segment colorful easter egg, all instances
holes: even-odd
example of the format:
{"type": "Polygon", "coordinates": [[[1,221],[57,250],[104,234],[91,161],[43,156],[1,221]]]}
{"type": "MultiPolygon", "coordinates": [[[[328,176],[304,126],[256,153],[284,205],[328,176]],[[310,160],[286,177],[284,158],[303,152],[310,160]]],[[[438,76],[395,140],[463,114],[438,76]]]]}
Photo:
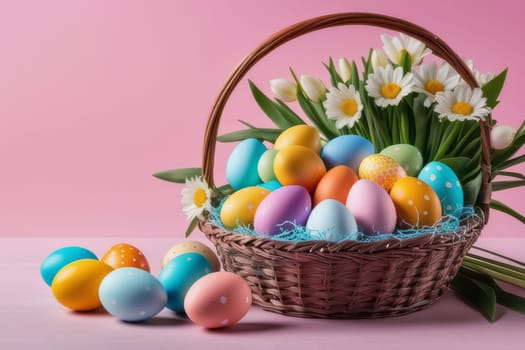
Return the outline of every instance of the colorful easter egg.
{"type": "Polygon", "coordinates": [[[198,241],[190,240],[185,240],[185,241],[175,245],[168,250],[163,259],[162,264],[163,268],[167,262],[176,257],[182,254],[191,252],[200,254],[206,258],[212,267],[212,271],[219,271],[221,267],[219,260],[216,255],[214,251],[205,244],[198,241]]]}
{"type": "Polygon", "coordinates": [[[110,272],[102,281],[99,288],[99,298],[104,308],[111,314],[121,320],[131,322],[144,321],[156,315],[166,306],[167,300],[167,294],[162,285],[155,277],[148,272],[142,269],[133,267],[124,267],[110,272]]]}
{"type": "Polygon", "coordinates": [[[304,226],[310,213],[311,207],[311,199],[309,193],[304,187],[297,185],[289,185],[277,189],[264,198],[258,207],[254,219],[254,228],[258,233],[272,236],[294,228],[294,224],[300,226],[304,226]]]}
{"type": "Polygon", "coordinates": [[[184,308],[189,319],[203,327],[208,328],[219,328],[231,326],[243,318],[249,310],[252,303],[252,296],[250,288],[246,282],[236,274],[229,272],[216,272],[207,275],[196,281],[187,292],[184,302],[184,308]]]}
{"type": "Polygon", "coordinates": [[[281,149],[287,146],[293,145],[302,146],[310,149],[318,154],[321,148],[321,142],[319,133],[315,127],[308,125],[297,125],[289,128],[283,131],[277,138],[274,144],[274,149],[281,149]]]}
{"type": "Polygon", "coordinates": [[[441,162],[435,161],[427,164],[419,174],[418,178],[428,184],[435,192],[439,198],[441,203],[443,215],[453,215],[459,217],[461,213],[464,203],[464,197],[461,184],[455,172],[447,165],[441,162]]]}
{"type": "Polygon", "coordinates": [[[306,227],[313,238],[320,240],[332,241],[336,242],[348,236],[357,232],[357,224],[355,219],[351,213],[345,205],[338,201],[333,199],[325,199],[316,205],[312,210],[307,220],[306,227]]]}
{"type": "Polygon", "coordinates": [[[164,266],[159,275],[158,279],[166,291],[168,299],[166,307],[175,312],[184,312],[184,299],[189,288],[200,278],[212,272],[212,267],[206,258],[198,253],[186,253],[178,256],[171,260],[164,266]]]}
{"type": "Polygon", "coordinates": [[[258,169],[258,174],[260,178],[263,182],[268,182],[276,179],[273,166],[275,157],[278,152],[278,149],[268,149],[263,153],[258,162],[257,171],[258,169]]]}
{"type": "Polygon", "coordinates": [[[314,206],[326,199],[333,199],[337,200],[343,204],[346,204],[347,195],[353,185],[358,179],[358,177],[352,169],[344,165],[340,165],[334,167],[327,171],[325,175],[321,179],[316,187],[313,199],[314,206]]]}
{"type": "Polygon", "coordinates": [[[220,214],[220,218],[225,227],[231,230],[238,226],[252,226],[256,210],[261,202],[270,192],[270,191],[264,188],[254,186],[244,188],[235,192],[225,200],[222,206],[220,214]]]}
{"type": "Polygon", "coordinates": [[[139,249],[132,245],[127,243],[119,243],[110,248],[103,256],[100,260],[115,269],[126,267],[133,267],[140,268],[146,271],[150,272],[150,267],[148,262],[145,256],[139,249]]]}
{"type": "Polygon", "coordinates": [[[387,192],[375,182],[370,180],[363,179],[356,182],[352,187],[348,194],[346,205],[354,217],[357,223],[359,231],[367,235],[375,235],[389,233],[395,231],[397,219],[395,206],[387,192]]]}
{"type": "Polygon", "coordinates": [[[308,148],[302,146],[290,145],[281,149],[275,157],[274,162],[274,171],[278,181],[283,185],[299,185],[305,187],[309,192],[313,192],[319,181],[327,171],[322,160],[315,152],[308,148]]]}
{"type": "Polygon", "coordinates": [[[401,165],[391,158],[380,154],[373,154],[364,158],[359,167],[359,177],[362,179],[366,179],[374,181],[382,187],[388,192],[389,192],[396,181],[401,178],[408,176],[401,165]]]}
{"type": "Polygon", "coordinates": [[[321,150],[321,157],[328,169],[330,169],[338,165],[345,165],[351,168],[354,172],[358,173],[360,164],[363,159],[369,155],[376,153],[373,145],[370,141],[363,137],[358,135],[343,135],[334,138],[327,143],[321,150]]]}
{"type": "Polygon", "coordinates": [[[266,189],[270,191],[273,191],[283,186],[276,180],[271,180],[271,181],[260,184],[258,186],[266,189]]]}
{"type": "Polygon", "coordinates": [[[64,266],[65,266],[75,261],[83,259],[89,259],[98,260],[97,256],[92,252],[86,248],[75,246],[67,246],[56,250],[49,254],[43,261],[40,268],[41,276],[50,287],[55,276],[64,266]]]}
{"type": "Polygon", "coordinates": [[[258,173],[258,163],[260,158],[267,149],[262,142],[254,138],[250,138],[238,143],[231,153],[227,161],[226,168],[226,178],[228,182],[234,190],[256,185],[261,182],[258,173]]]}
{"type": "Polygon", "coordinates": [[[101,302],[99,298],[98,291],[100,285],[105,276],[114,270],[110,266],[98,260],[87,259],[83,259],[72,262],[61,269],[56,275],[52,282],[51,289],[54,296],[59,303],[68,308],[75,311],[87,311],[96,309],[101,306],[101,302]]]}
{"type": "Polygon", "coordinates": [[[427,184],[418,178],[412,177],[406,177],[398,180],[391,189],[390,196],[397,210],[399,225],[404,228],[431,226],[435,224],[442,216],[441,203],[435,191],[427,184]]]}
{"type": "Polygon", "coordinates": [[[417,176],[423,165],[423,158],[418,148],[412,145],[408,144],[395,144],[384,149],[379,153],[393,159],[403,167],[408,176],[417,176]]]}

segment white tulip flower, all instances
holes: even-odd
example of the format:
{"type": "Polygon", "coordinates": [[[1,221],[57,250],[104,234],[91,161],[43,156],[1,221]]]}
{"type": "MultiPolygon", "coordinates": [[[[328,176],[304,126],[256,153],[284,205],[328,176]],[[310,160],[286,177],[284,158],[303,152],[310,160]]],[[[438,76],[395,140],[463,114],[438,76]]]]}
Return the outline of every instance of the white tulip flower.
{"type": "Polygon", "coordinates": [[[492,148],[496,150],[501,150],[509,147],[514,139],[517,130],[510,126],[504,125],[500,125],[494,127],[491,132],[490,139],[492,148]]]}
{"type": "Polygon", "coordinates": [[[279,79],[274,79],[270,81],[270,86],[271,90],[275,97],[283,101],[288,102],[292,102],[297,100],[297,85],[295,82],[282,78],[277,78],[279,79]]]}
{"type": "Polygon", "coordinates": [[[326,88],[324,84],[320,79],[310,76],[302,75],[300,79],[300,83],[308,98],[315,102],[319,102],[325,97],[326,93],[326,88]]]}
{"type": "Polygon", "coordinates": [[[351,65],[347,59],[343,57],[344,58],[340,58],[338,63],[339,69],[339,74],[344,83],[351,79],[352,71],[351,65]]]}

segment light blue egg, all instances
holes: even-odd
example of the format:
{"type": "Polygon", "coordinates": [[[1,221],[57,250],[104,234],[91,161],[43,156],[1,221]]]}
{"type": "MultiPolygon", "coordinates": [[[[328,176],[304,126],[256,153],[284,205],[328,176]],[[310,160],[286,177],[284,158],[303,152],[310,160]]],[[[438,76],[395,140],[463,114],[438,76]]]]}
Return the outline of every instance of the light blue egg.
{"type": "Polygon", "coordinates": [[[261,180],[258,173],[258,163],[260,158],[267,149],[262,142],[254,138],[250,138],[242,141],[234,148],[228,159],[226,166],[226,178],[228,182],[232,187],[235,190],[259,184],[261,180]]]}
{"type": "Polygon", "coordinates": [[[205,275],[211,273],[212,269],[210,264],[206,258],[200,254],[196,253],[184,253],[172,259],[164,266],[159,275],[158,279],[163,286],[167,293],[168,299],[166,307],[176,312],[184,312],[184,299],[187,292],[194,282],[205,275]]]}
{"type": "Polygon", "coordinates": [[[283,186],[281,185],[278,180],[271,180],[271,181],[260,184],[257,186],[270,190],[268,191],[273,191],[283,186]]]}
{"type": "Polygon", "coordinates": [[[435,191],[441,202],[443,215],[453,215],[457,217],[461,214],[464,203],[464,196],[461,184],[457,176],[451,168],[442,162],[434,161],[425,165],[419,174],[418,178],[428,184],[435,191]]]}
{"type": "Polygon", "coordinates": [[[99,288],[99,298],[104,308],[111,314],[121,320],[132,322],[144,321],[156,315],[165,307],[167,300],[167,294],[160,282],[152,275],[146,271],[138,268],[130,267],[116,269],[108,274],[102,281],[99,288]]]}
{"type": "Polygon", "coordinates": [[[344,165],[348,166],[357,173],[359,172],[359,165],[364,158],[376,152],[373,145],[370,141],[363,137],[358,135],[342,135],[330,140],[321,150],[321,157],[328,169],[329,169],[338,165],[344,165]]]}
{"type": "Polygon", "coordinates": [[[75,261],[82,259],[91,259],[98,260],[97,256],[92,252],[86,248],[75,246],[67,246],[54,251],[45,258],[41,264],[40,271],[41,277],[50,287],[56,274],[65,266],[75,261]]]}
{"type": "Polygon", "coordinates": [[[338,201],[333,199],[325,199],[317,204],[312,210],[306,223],[306,227],[313,238],[321,240],[334,241],[338,241],[349,235],[356,233],[358,229],[357,224],[355,219],[347,207],[338,201]]]}

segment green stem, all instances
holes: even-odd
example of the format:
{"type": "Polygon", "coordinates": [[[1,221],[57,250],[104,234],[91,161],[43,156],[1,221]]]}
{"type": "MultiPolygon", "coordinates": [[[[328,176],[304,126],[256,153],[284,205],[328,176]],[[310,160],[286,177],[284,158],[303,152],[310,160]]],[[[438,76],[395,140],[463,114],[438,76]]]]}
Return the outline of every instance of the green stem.
{"type": "Polygon", "coordinates": [[[471,263],[467,261],[463,261],[463,266],[479,272],[483,273],[501,281],[520,287],[525,289],[525,281],[507,275],[493,270],[489,268],[486,268],[475,263],[471,263]]]}
{"type": "Polygon", "coordinates": [[[460,122],[455,122],[450,126],[449,124],[450,131],[444,140],[440,145],[436,154],[434,157],[435,160],[439,160],[443,158],[447,155],[447,152],[449,149],[453,144],[456,139],[461,127],[460,122]]]}

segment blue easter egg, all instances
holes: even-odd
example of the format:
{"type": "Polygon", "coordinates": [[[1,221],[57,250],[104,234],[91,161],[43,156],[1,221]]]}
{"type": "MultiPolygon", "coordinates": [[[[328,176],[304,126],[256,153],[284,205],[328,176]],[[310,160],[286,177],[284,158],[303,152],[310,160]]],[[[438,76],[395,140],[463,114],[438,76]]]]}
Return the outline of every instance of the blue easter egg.
{"type": "Polygon", "coordinates": [[[53,280],[56,274],[65,266],[75,261],[83,259],[89,259],[98,260],[97,256],[92,252],[86,248],[75,246],[67,246],[54,251],[45,258],[41,264],[40,271],[41,276],[48,286],[51,286],[53,280]]]}
{"type": "Polygon", "coordinates": [[[312,210],[308,218],[306,225],[306,227],[313,238],[321,240],[334,241],[339,241],[348,235],[355,234],[358,229],[357,224],[355,219],[347,207],[337,200],[331,199],[325,199],[318,203],[312,210]]]}
{"type": "Polygon", "coordinates": [[[344,165],[349,167],[357,173],[359,172],[359,165],[364,158],[376,152],[373,145],[370,141],[363,137],[358,135],[342,135],[330,140],[321,150],[321,157],[328,169],[332,168],[338,165],[344,165]]]}
{"type": "Polygon", "coordinates": [[[163,268],[160,273],[158,279],[166,291],[168,299],[166,307],[176,312],[184,312],[184,299],[187,292],[194,282],[205,275],[212,272],[212,268],[208,260],[200,254],[196,253],[186,253],[178,256],[169,261],[163,268]]]}
{"type": "Polygon", "coordinates": [[[228,182],[234,190],[257,185],[261,182],[258,172],[258,163],[260,158],[267,149],[262,142],[254,138],[250,138],[239,143],[232,151],[227,161],[226,168],[226,178],[228,182]]]}
{"type": "Polygon", "coordinates": [[[158,313],[165,307],[167,300],[167,294],[160,282],[152,275],[143,269],[131,267],[126,267],[113,270],[102,281],[99,288],[99,298],[104,308],[111,314],[121,320],[132,322],[144,321],[154,316],[158,313]]]}
{"type": "Polygon", "coordinates": [[[272,180],[267,182],[258,185],[258,186],[269,190],[269,191],[273,191],[283,186],[280,184],[278,180],[272,180]]]}
{"type": "Polygon", "coordinates": [[[453,215],[459,218],[464,204],[464,196],[460,181],[457,176],[451,168],[442,162],[434,161],[427,164],[420,172],[418,178],[428,184],[435,191],[441,202],[443,215],[453,215]]]}

